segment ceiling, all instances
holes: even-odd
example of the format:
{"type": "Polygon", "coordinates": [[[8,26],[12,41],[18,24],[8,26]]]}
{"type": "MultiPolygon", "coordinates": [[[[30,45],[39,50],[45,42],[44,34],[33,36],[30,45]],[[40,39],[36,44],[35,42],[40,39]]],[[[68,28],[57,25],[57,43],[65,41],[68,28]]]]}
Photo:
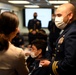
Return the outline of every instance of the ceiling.
{"type": "MultiPolygon", "coordinates": [[[[39,5],[41,9],[42,8],[53,8],[54,5],[53,4],[49,4],[48,2],[49,0],[16,0],[17,1],[29,1],[31,5],[39,5]]],[[[24,4],[10,4],[15,6],[16,6],[20,8],[24,8],[24,4]]],[[[76,0],[68,0],[69,2],[74,4],[76,7],[76,0]]],[[[0,0],[0,2],[9,4],[11,3],[8,3],[8,0],[0,0]]],[[[51,0],[52,1],[59,1],[57,0],[51,0]]],[[[14,0],[12,0],[12,1],[16,1],[14,0]]],[[[61,0],[59,0],[61,1],[63,0],[61,0]]],[[[65,1],[67,0],[64,0],[65,1]]]]}

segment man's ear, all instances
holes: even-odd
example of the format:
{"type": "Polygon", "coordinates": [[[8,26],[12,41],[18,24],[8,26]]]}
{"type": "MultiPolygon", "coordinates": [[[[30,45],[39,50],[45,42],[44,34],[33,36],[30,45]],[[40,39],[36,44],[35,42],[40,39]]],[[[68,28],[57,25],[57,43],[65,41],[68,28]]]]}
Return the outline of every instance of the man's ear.
{"type": "Polygon", "coordinates": [[[70,21],[73,17],[73,13],[70,13],[69,17],[70,21]]]}
{"type": "Polygon", "coordinates": [[[38,51],[40,55],[42,53],[42,49],[40,49],[38,51]]]}
{"type": "Polygon", "coordinates": [[[18,27],[16,29],[17,34],[18,33],[20,33],[20,31],[18,27]]]}

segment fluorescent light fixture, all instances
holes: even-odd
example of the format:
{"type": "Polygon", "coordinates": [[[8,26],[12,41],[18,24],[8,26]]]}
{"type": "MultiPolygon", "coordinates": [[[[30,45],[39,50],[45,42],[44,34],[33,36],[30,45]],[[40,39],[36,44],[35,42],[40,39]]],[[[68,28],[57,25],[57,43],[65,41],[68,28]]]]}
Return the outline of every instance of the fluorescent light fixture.
{"type": "Polygon", "coordinates": [[[58,5],[54,5],[55,8],[58,8],[60,6],[58,5]]]}
{"type": "Polygon", "coordinates": [[[37,5],[26,5],[23,7],[30,8],[39,8],[39,6],[37,5]]]}
{"type": "Polygon", "coordinates": [[[70,1],[49,1],[49,3],[54,4],[59,4],[68,3],[70,1]]]}
{"type": "Polygon", "coordinates": [[[18,4],[29,4],[31,2],[25,1],[8,1],[9,3],[18,4]]]}

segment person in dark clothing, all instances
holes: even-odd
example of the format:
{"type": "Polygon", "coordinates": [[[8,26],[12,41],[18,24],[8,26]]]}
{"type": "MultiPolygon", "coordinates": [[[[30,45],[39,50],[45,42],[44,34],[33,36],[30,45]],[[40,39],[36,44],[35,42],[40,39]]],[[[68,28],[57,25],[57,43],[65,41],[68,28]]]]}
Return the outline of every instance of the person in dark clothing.
{"type": "Polygon", "coordinates": [[[46,41],[47,43],[47,34],[45,30],[41,29],[38,31],[37,38],[38,39],[42,39],[46,41]]]}
{"type": "MultiPolygon", "coordinates": [[[[37,35],[37,39],[40,40],[45,40],[47,43],[47,36],[46,32],[42,29],[40,29],[37,35]]],[[[29,64],[33,63],[34,59],[30,56],[30,57],[26,60],[29,66],[29,64]],[[31,63],[30,62],[31,60],[31,63]]],[[[50,58],[49,54],[50,55],[48,52],[49,51],[46,51],[46,57],[48,58],[49,57],[50,58]]],[[[27,47],[28,49],[31,48],[31,44],[30,46],[28,45],[27,47]]],[[[26,53],[28,53],[27,51],[26,53]]],[[[36,39],[35,38],[35,40],[36,40],[36,39]]]]}
{"type": "MultiPolygon", "coordinates": [[[[45,31],[46,30],[40,29],[37,35],[37,39],[41,40],[41,39],[46,41],[47,43],[47,35],[45,31]]],[[[47,59],[50,59],[51,56],[50,51],[50,49],[49,51],[47,47],[46,46],[46,51],[45,55],[47,59]]],[[[27,60],[26,60],[29,66],[32,62],[33,64],[34,59],[30,57],[29,56],[27,60]]],[[[30,48],[32,46],[28,47],[29,46],[28,44],[27,48],[30,48]]],[[[47,44],[48,46],[48,43],[47,44]]],[[[26,51],[26,53],[27,53],[27,52],[26,51]]]]}
{"type": "MultiPolygon", "coordinates": [[[[30,62],[27,62],[27,63],[29,70],[29,75],[50,75],[50,72],[49,72],[47,67],[45,67],[45,68],[40,66],[39,64],[40,60],[45,59],[47,59],[45,55],[46,53],[47,42],[45,40],[39,39],[34,40],[31,44],[31,49],[32,47],[31,52],[31,58],[33,58],[31,61],[33,62],[28,61],[30,62]]],[[[48,60],[49,60],[49,59],[48,58],[48,60]]]]}
{"type": "Polygon", "coordinates": [[[48,29],[50,33],[49,34],[48,44],[48,48],[50,55],[51,59],[53,54],[54,57],[54,53],[56,45],[56,41],[60,34],[61,29],[58,29],[55,24],[54,20],[54,16],[53,14],[53,18],[50,22],[49,20],[48,29]]]}
{"type": "Polygon", "coordinates": [[[55,24],[54,19],[55,15],[53,13],[52,15],[52,19],[53,20],[49,21],[48,25],[48,29],[50,33],[49,34],[49,38],[48,42],[52,49],[53,50],[55,50],[56,41],[59,36],[59,34],[61,30],[62,29],[58,29],[55,24]]]}
{"type": "Polygon", "coordinates": [[[56,17],[55,15],[55,24],[57,27],[58,28],[62,30],[63,30],[62,34],[60,35],[56,42],[55,54],[54,59],[55,60],[51,60],[51,62],[47,60],[44,60],[40,61],[40,63],[44,68],[44,66],[48,66],[50,71],[52,75],[76,75],[76,9],[74,5],[70,3],[65,3],[67,4],[63,4],[58,7],[55,13],[56,17]]]}
{"type": "Polygon", "coordinates": [[[17,47],[23,48],[23,50],[25,46],[24,43],[24,38],[20,33],[19,31],[13,39],[12,39],[11,43],[15,45],[17,47]]]}
{"type": "Polygon", "coordinates": [[[46,58],[50,59],[51,55],[51,51],[52,50],[48,49],[48,41],[47,40],[48,36],[45,30],[41,29],[40,29],[38,33],[37,39],[42,39],[46,41],[47,43],[46,54],[46,58]]]}
{"type": "Polygon", "coordinates": [[[28,36],[29,44],[31,44],[31,43],[35,38],[36,40],[37,34],[37,33],[41,28],[41,21],[37,19],[37,13],[35,11],[33,15],[34,18],[28,21],[28,32],[29,30],[28,36]]]}

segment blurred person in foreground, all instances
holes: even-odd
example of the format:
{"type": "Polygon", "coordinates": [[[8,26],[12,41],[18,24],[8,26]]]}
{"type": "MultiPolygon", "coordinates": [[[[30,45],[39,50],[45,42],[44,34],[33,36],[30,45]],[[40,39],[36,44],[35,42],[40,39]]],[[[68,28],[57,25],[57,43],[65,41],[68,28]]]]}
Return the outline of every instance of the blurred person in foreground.
{"type": "Polygon", "coordinates": [[[19,30],[18,26],[19,24],[19,20],[17,16],[12,12],[4,12],[0,14],[0,75],[28,75],[28,71],[27,67],[25,63],[25,55],[24,51],[20,48],[16,47],[12,44],[11,43],[12,39],[15,37],[19,30]]]}
{"type": "Polygon", "coordinates": [[[46,60],[40,61],[40,63],[42,66],[43,67],[47,67],[48,65],[51,74],[54,75],[76,75],[76,9],[74,5],[70,3],[65,3],[67,4],[60,5],[60,7],[58,7],[55,13],[55,24],[59,29],[63,30],[62,34],[60,35],[56,42],[56,46],[55,50],[54,59],[50,61],[46,60]]]}
{"type": "Polygon", "coordinates": [[[29,31],[28,36],[29,44],[31,44],[31,42],[37,38],[38,31],[40,30],[42,26],[41,25],[41,20],[37,19],[38,14],[36,13],[38,12],[34,12],[33,17],[33,19],[29,20],[28,23],[28,29],[29,31]]]}

